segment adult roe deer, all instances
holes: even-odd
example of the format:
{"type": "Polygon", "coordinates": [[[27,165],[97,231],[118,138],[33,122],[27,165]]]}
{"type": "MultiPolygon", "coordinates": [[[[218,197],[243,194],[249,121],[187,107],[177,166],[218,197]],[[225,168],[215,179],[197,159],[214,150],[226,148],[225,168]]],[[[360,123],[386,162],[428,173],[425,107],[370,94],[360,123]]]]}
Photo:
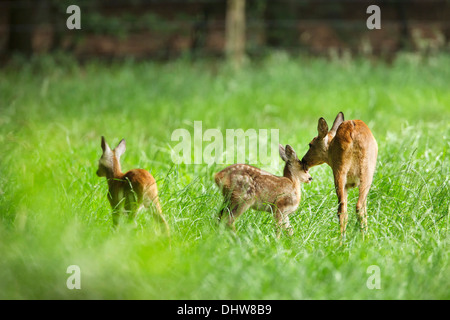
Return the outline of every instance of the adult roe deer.
{"type": "Polygon", "coordinates": [[[312,178],[304,167],[293,149],[290,145],[286,145],[286,149],[280,144],[279,149],[280,155],[285,164],[283,177],[276,176],[260,169],[246,164],[235,164],[228,167],[219,172],[215,176],[215,181],[224,196],[224,202],[223,207],[219,214],[219,219],[222,219],[223,214],[228,211],[228,225],[234,229],[234,222],[237,217],[250,208],[262,211],[272,212],[278,225],[277,234],[279,238],[281,228],[287,231],[289,235],[293,234],[288,215],[297,209],[301,198],[301,191],[300,184],[312,182],[312,178]]]}
{"type": "Polygon", "coordinates": [[[142,169],[134,169],[122,174],[120,163],[120,156],[126,151],[126,144],[123,138],[114,150],[111,149],[102,135],[101,140],[101,145],[103,152],[98,164],[98,169],[96,173],[99,177],[106,177],[108,184],[108,199],[113,211],[113,225],[117,227],[122,209],[123,207],[130,220],[134,219],[138,211],[145,208],[155,207],[151,211],[160,223],[164,224],[165,228],[169,233],[169,227],[162,213],[159,201],[156,182],[152,175],[146,170],[142,169]]]}
{"type": "Polygon", "coordinates": [[[377,142],[366,124],[360,120],[352,120],[344,121],[344,115],[341,111],[336,117],[330,131],[328,131],[328,123],[321,117],[318,122],[318,136],[313,139],[309,144],[309,149],[302,159],[306,169],[326,162],[332,169],[334,178],[334,182],[339,204],[338,213],[341,235],[342,239],[345,234],[346,226],[348,217],[347,212],[347,189],[359,186],[359,197],[356,206],[356,210],[363,234],[367,231],[367,196],[372,183],[375,169],[378,150],[377,142]]]}

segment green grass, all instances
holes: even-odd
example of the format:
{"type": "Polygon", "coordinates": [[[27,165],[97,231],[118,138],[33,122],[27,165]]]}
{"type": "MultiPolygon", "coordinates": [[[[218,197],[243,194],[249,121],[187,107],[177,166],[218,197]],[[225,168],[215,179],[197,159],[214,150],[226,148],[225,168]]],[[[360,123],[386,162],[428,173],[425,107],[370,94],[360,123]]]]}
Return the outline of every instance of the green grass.
{"type": "MultiPolygon", "coordinates": [[[[20,61],[0,71],[0,299],[449,299],[450,274],[449,259],[449,219],[450,55],[439,55],[423,61],[415,56],[402,55],[390,66],[363,60],[330,62],[322,59],[289,58],[279,53],[264,60],[251,63],[238,73],[221,63],[176,61],[165,64],[124,62],[110,65],[95,61],[79,66],[66,57],[40,57],[27,64],[20,61]],[[313,183],[304,187],[299,209],[290,216],[295,235],[276,238],[273,218],[269,213],[248,211],[238,219],[236,235],[215,223],[222,199],[211,177],[225,165],[174,165],[170,150],[177,144],[169,139],[174,129],[185,128],[192,131],[193,121],[202,121],[203,129],[218,128],[225,134],[226,129],[279,129],[280,143],[293,145],[300,157],[306,152],[308,143],[317,133],[317,119],[322,116],[331,124],[338,111],[343,111],[347,119],[361,119],[369,125],[378,141],[379,155],[374,181],[368,200],[369,237],[362,239],[354,211],[357,195],[356,189],[349,193],[349,223],[346,241],[340,246],[337,205],[330,167],[324,165],[312,169],[313,183]],[[171,243],[156,227],[157,222],[145,214],[138,215],[136,228],[124,226],[113,232],[105,179],[96,177],[97,161],[101,154],[100,139],[101,134],[114,146],[124,137],[127,141],[127,150],[122,160],[123,170],[139,167],[149,169],[157,180],[162,206],[171,228],[171,243]],[[81,290],[69,290],[66,286],[68,265],[78,265],[81,270],[81,290]],[[380,268],[381,289],[368,289],[366,283],[370,275],[366,269],[373,264],[380,268]]],[[[280,162],[278,167],[265,166],[274,173],[282,174],[280,162]]]]}

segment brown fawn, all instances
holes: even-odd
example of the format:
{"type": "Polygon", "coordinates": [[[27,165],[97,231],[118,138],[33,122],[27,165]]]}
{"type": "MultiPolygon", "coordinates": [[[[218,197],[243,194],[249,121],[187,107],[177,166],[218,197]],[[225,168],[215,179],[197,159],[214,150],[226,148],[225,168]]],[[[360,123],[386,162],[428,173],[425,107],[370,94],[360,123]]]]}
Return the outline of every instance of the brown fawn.
{"type": "Polygon", "coordinates": [[[359,186],[359,197],[356,206],[356,212],[364,235],[368,228],[367,221],[367,196],[372,183],[375,169],[378,150],[377,142],[366,124],[360,120],[352,120],[344,121],[344,115],[341,111],[335,119],[332,128],[328,132],[328,123],[321,117],[318,122],[318,136],[313,139],[309,144],[309,149],[302,159],[306,169],[326,162],[332,169],[334,178],[334,182],[338,200],[338,214],[340,226],[341,240],[345,235],[346,225],[348,220],[347,209],[347,190],[359,186]]]}
{"type": "Polygon", "coordinates": [[[120,158],[126,149],[126,144],[123,138],[114,150],[111,149],[102,135],[101,140],[101,145],[103,153],[99,160],[97,174],[100,177],[106,177],[108,185],[108,199],[112,208],[113,222],[115,228],[118,224],[121,213],[124,209],[130,221],[133,221],[138,211],[144,208],[154,207],[151,211],[160,223],[164,224],[165,228],[169,233],[169,227],[162,213],[159,201],[156,182],[152,175],[146,170],[142,169],[134,169],[124,173],[121,172],[120,158]]]}
{"type": "Polygon", "coordinates": [[[272,212],[278,225],[277,232],[277,237],[279,237],[281,228],[285,230],[290,235],[294,234],[289,219],[289,214],[297,210],[301,196],[301,191],[300,184],[312,182],[312,178],[304,167],[291,146],[287,145],[285,149],[281,144],[278,150],[282,159],[285,163],[284,174],[282,177],[271,174],[260,169],[246,164],[235,164],[228,167],[219,172],[215,176],[215,181],[224,196],[224,203],[219,214],[219,220],[226,213],[228,225],[234,230],[234,223],[236,218],[250,208],[256,210],[272,212]]]}

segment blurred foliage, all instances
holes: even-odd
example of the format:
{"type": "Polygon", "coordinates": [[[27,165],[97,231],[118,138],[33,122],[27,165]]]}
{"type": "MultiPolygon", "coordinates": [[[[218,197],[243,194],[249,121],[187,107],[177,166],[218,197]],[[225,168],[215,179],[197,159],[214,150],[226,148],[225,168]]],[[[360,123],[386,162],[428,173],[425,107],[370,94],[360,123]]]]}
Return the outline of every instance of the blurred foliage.
{"type": "MultiPolygon", "coordinates": [[[[448,51],[449,34],[439,10],[431,4],[421,11],[412,7],[421,1],[413,1],[407,7],[403,0],[382,1],[383,12],[392,27],[386,24],[386,29],[369,33],[365,27],[366,11],[366,2],[354,0],[338,2],[328,1],[315,2],[311,0],[246,0],[246,51],[248,55],[257,57],[264,55],[273,48],[280,49],[294,54],[303,53],[311,53],[331,56],[347,54],[371,57],[377,56],[390,60],[393,55],[402,50],[417,51],[424,55],[440,51],[448,51]]],[[[40,0],[32,3],[36,9],[37,23],[31,26],[41,25],[37,28],[45,29],[40,39],[43,49],[34,52],[48,52],[60,49],[70,52],[76,52],[83,45],[83,41],[94,35],[106,35],[108,44],[113,43],[117,38],[121,40],[135,34],[155,42],[146,47],[136,49],[140,56],[160,58],[177,57],[188,54],[194,57],[217,56],[221,55],[224,44],[226,0],[201,0],[179,1],[147,0],[40,0]],[[77,5],[81,8],[82,28],[76,32],[72,32],[66,28],[67,7],[73,4],[77,5]]],[[[10,34],[10,39],[24,37],[30,51],[31,33],[10,34]]],[[[129,44],[124,44],[124,54],[136,54],[133,50],[127,51],[129,44]]],[[[115,56],[113,48],[106,53],[99,49],[105,56],[115,56]]],[[[13,48],[5,48],[6,53],[11,53],[13,48]]],[[[93,50],[92,56],[101,55],[97,51],[93,50]]],[[[446,12],[449,8],[444,6],[441,11],[446,12]]],[[[140,40],[136,40],[131,46],[138,44],[140,40]]],[[[18,26],[26,23],[18,21],[18,26]]]]}
{"type": "MultiPolygon", "coordinates": [[[[124,11],[120,14],[111,14],[106,12],[106,8],[105,1],[97,0],[80,0],[75,3],[80,7],[82,14],[82,29],[90,33],[119,36],[120,37],[125,37],[134,32],[149,30],[156,30],[160,33],[170,33],[181,28],[178,26],[192,18],[188,15],[180,13],[176,14],[174,21],[169,21],[168,19],[147,10],[142,13],[135,13],[131,10],[124,11]]],[[[51,0],[51,4],[60,15],[64,17],[67,15],[66,10],[69,5],[74,4],[74,1],[68,0],[51,0]]],[[[133,9],[147,2],[140,0],[134,0],[126,4],[128,8],[133,9]]]]}

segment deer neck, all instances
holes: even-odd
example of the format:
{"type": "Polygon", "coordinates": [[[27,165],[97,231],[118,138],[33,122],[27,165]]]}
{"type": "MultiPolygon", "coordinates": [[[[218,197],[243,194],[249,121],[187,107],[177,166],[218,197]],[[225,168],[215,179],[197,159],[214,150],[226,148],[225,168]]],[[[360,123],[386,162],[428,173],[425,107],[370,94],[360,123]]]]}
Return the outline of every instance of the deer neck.
{"type": "Polygon", "coordinates": [[[327,148],[325,154],[326,155],[324,161],[327,164],[331,167],[330,156],[330,145],[333,140],[335,136],[335,134],[328,134],[327,139],[327,148]]]}
{"type": "Polygon", "coordinates": [[[107,179],[109,183],[111,183],[115,180],[122,179],[124,175],[121,170],[121,168],[119,160],[115,157],[113,157],[113,164],[111,170],[108,170],[107,175],[107,179]]]}
{"type": "Polygon", "coordinates": [[[284,170],[283,176],[287,178],[292,181],[298,193],[300,194],[300,183],[299,179],[293,172],[289,163],[286,163],[284,170]]]}

